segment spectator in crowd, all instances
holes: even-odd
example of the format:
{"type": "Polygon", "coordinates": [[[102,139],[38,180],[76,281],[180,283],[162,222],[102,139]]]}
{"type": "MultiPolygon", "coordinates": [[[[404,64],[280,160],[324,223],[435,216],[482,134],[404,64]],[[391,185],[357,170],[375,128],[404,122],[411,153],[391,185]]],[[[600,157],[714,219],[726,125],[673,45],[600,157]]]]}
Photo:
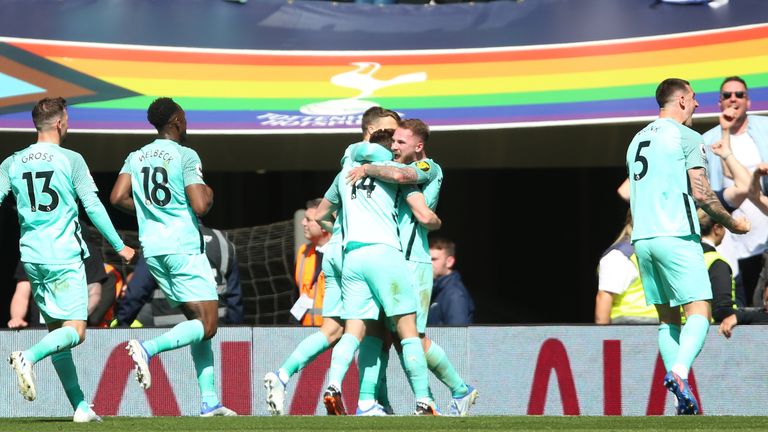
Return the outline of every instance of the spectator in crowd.
{"type": "Polygon", "coordinates": [[[623,229],[610,247],[604,251],[601,257],[598,269],[598,291],[595,303],[595,324],[658,324],[658,314],[655,307],[647,304],[639,272],[637,257],[631,243],[632,223],[632,214],[628,211],[623,229]]]}
{"type": "Polygon", "coordinates": [[[705,263],[707,267],[711,283],[713,296],[712,303],[712,317],[715,322],[720,322],[719,333],[728,338],[732,335],[733,329],[737,324],[743,324],[764,323],[768,322],[768,312],[762,307],[738,307],[735,303],[735,283],[730,265],[716,249],[721,243],[727,230],[721,224],[715,223],[709,215],[699,209],[697,213],[700,222],[705,263]]]}
{"type": "MultiPolygon", "coordinates": [[[[118,302],[115,315],[116,325],[138,327],[173,326],[186,320],[180,308],[171,306],[149,270],[146,262],[142,256],[138,261],[127,286],[124,297],[118,302]],[[142,310],[148,303],[151,314],[146,313],[147,309],[142,310]]],[[[218,315],[220,324],[242,324],[244,320],[242,294],[239,267],[234,245],[223,231],[206,227],[199,221],[199,226],[205,242],[205,251],[216,282],[219,299],[218,315]]]]}
{"type": "Polygon", "coordinates": [[[331,233],[323,229],[315,220],[315,215],[322,198],[318,198],[307,201],[305,213],[302,223],[305,237],[308,242],[302,245],[297,252],[294,277],[299,290],[300,302],[311,305],[304,313],[300,321],[303,326],[321,326],[323,322],[323,302],[325,291],[325,276],[322,270],[323,248],[330,240],[331,233]]]}
{"type": "Polygon", "coordinates": [[[456,248],[454,242],[443,238],[430,239],[429,247],[432,260],[434,281],[428,320],[428,325],[468,325],[474,322],[475,305],[458,272],[454,268],[456,260],[455,254],[456,248]]]}
{"type": "MultiPolygon", "coordinates": [[[[704,133],[705,143],[709,146],[718,141],[726,134],[730,133],[730,137],[733,156],[750,171],[754,170],[759,163],[768,161],[768,118],[746,114],[750,107],[750,101],[746,82],[738,76],[724,78],[720,88],[719,108],[723,111],[727,109],[732,111],[734,117],[726,131],[721,124],[704,133]]],[[[736,277],[736,287],[737,303],[744,307],[751,303],[761,269],[768,236],[768,221],[751,201],[744,201],[734,213],[734,217],[743,216],[753,223],[751,231],[744,235],[735,235],[727,232],[719,250],[733,266],[736,277]]],[[[713,190],[720,190],[731,184],[727,178],[715,152],[708,151],[708,175],[713,190]]]]}

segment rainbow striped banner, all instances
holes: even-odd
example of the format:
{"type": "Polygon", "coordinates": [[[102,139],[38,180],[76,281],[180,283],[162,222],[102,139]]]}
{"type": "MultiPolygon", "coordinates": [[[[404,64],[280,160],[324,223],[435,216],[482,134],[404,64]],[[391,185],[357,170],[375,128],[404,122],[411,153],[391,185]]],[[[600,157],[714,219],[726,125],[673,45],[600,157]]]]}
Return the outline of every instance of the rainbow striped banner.
{"type": "Polygon", "coordinates": [[[658,111],[653,96],[657,83],[671,75],[690,80],[700,103],[699,113],[717,113],[717,92],[724,76],[740,75],[749,83],[753,111],[768,111],[768,23],[739,27],[661,36],[568,44],[452,50],[323,52],[319,51],[294,52],[163,47],[38,40],[0,37],[0,130],[30,129],[30,109],[36,99],[48,94],[63,95],[72,101],[70,112],[72,130],[107,132],[153,132],[145,117],[147,105],[158,96],[172,96],[187,112],[190,133],[278,133],[359,131],[361,112],[375,104],[393,109],[410,118],[422,118],[436,130],[484,129],[565,124],[623,122],[654,117],[658,111]]]}

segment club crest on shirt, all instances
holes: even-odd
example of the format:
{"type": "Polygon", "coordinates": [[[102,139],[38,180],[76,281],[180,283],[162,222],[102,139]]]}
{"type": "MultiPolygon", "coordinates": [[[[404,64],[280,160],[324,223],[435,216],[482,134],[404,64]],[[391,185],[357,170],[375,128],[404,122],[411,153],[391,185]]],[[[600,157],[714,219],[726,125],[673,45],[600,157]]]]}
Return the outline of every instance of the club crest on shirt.
{"type": "Polygon", "coordinates": [[[424,161],[420,161],[416,162],[416,167],[421,170],[425,172],[428,172],[431,168],[430,164],[428,162],[424,161]]]}

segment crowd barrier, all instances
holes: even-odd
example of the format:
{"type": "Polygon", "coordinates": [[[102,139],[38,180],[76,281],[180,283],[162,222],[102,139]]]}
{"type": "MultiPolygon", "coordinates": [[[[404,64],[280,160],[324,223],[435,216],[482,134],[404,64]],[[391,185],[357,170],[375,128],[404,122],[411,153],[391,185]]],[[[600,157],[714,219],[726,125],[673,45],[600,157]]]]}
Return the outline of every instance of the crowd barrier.
{"type": "MultiPolygon", "coordinates": [[[[444,349],[461,375],[481,392],[472,415],[673,415],[673,396],[661,385],[665,371],[656,346],[656,326],[531,326],[497,327],[476,326],[467,328],[434,328],[427,331],[444,349]]],[[[152,387],[145,393],[133,379],[132,363],[123,347],[130,338],[149,339],[161,333],[164,329],[89,329],[86,342],[72,351],[83,390],[98,414],[110,416],[189,416],[199,414],[199,393],[189,348],[163,353],[151,361],[152,387]]],[[[763,366],[768,350],[764,342],[765,326],[738,327],[733,338],[727,341],[712,328],[690,377],[705,415],[763,415],[768,397],[768,380],[763,366]]],[[[267,415],[262,377],[276,368],[297,344],[316,329],[288,327],[221,327],[213,342],[217,384],[223,403],[243,415],[267,415]]],[[[72,412],[49,359],[35,365],[38,399],[29,403],[18,394],[15,375],[8,365],[0,374],[0,417],[29,417],[70,416],[72,412]]],[[[325,414],[321,401],[330,359],[330,351],[323,354],[289,382],[286,408],[293,415],[325,414]]],[[[413,396],[393,350],[388,370],[389,394],[396,413],[409,414],[414,409],[413,396]]],[[[42,329],[0,332],[2,355],[31,346],[45,334],[42,329]]],[[[353,364],[342,387],[348,409],[356,406],[358,370],[353,364]]],[[[430,381],[439,408],[447,412],[450,396],[447,388],[431,376],[430,381]]]]}

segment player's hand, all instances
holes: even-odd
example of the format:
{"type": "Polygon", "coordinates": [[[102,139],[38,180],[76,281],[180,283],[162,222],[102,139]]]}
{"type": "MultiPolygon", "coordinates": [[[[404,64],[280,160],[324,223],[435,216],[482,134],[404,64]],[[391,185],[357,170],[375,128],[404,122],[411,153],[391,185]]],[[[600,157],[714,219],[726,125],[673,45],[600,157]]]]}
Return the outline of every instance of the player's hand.
{"type": "Polygon", "coordinates": [[[134,259],[136,257],[135,250],[132,248],[126,245],[122,250],[118,252],[119,256],[121,256],[126,264],[130,264],[134,259]]]}
{"type": "Polygon", "coordinates": [[[9,329],[17,329],[24,328],[28,327],[28,322],[21,318],[12,318],[8,321],[7,325],[9,329]]]}
{"type": "Polygon", "coordinates": [[[356,183],[365,176],[365,166],[363,166],[352,168],[349,172],[346,177],[346,184],[352,185],[356,183]]]}
{"type": "Polygon", "coordinates": [[[730,143],[726,140],[718,140],[711,145],[711,150],[712,148],[713,153],[722,158],[731,154],[732,154],[730,143]]]}
{"type": "Polygon", "coordinates": [[[751,223],[747,219],[743,217],[734,218],[733,223],[730,227],[728,227],[729,231],[735,234],[745,234],[750,231],[751,227],[751,223]]]}
{"type": "Polygon", "coordinates": [[[732,127],[736,120],[736,109],[730,106],[721,112],[719,118],[719,122],[721,127],[724,131],[728,130],[732,127]]]}
{"type": "Polygon", "coordinates": [[[737,324],[737,319],[734,313],[723,320],[720,325],[718,330],[718,334],[722,335],[727,338],[730,338],[732,335],[733,329],[737,324]]]}

